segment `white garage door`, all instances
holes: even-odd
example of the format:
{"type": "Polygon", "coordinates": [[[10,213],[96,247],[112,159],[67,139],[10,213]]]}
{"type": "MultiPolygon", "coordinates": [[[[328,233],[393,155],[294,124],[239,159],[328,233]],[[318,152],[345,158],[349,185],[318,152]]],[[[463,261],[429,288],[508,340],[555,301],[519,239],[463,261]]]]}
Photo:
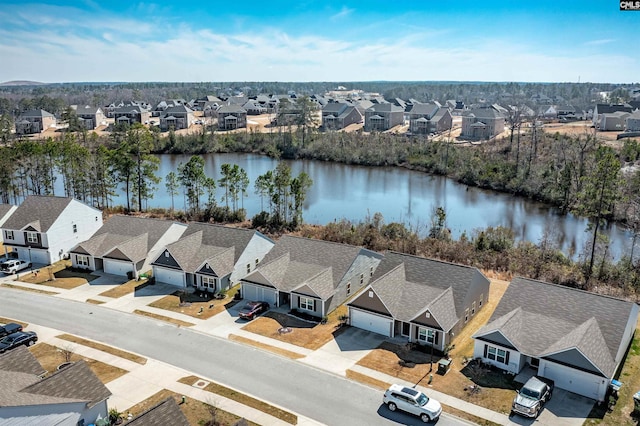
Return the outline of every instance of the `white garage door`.
{"type": "Polygon", "coordinates": [[[110,274],[124,276],[126,276],[128,271],[133,271],[133,264],[129,262],[116,261],[112,260],[104,259],[104,272],[110,274]]]}
{"type": "Polygon", "coordinates": [[[277,302],[276,290],[250,284],[242,283],[242,296],[244,300],[251,301],[263,301],[268,302],[272,307],[277,305],[276,300],[277,302]]]}
{"type": "Polygon", "coordinates": [[[156,281],[173,285],[181,287],[185,287],[184,280],[184,272],[179,270],[178,271],[170,269],[153,266],[153,275],[156,279],[156,281]]]}
{"type": "Polygon", "coordinates": [[[548,378],[554,380],[555,386],[583,396],[598,400],[603,400],[608,384],[608,380],[600,377],[558,364],[552,363],[548,361],[544,363],[544,371],[541,373],[548,378]]]}
{"type": "Polygon", "coordinates": [[[383,335],[387,337],[391,337],[393,320],[389,318],[384,317],[356,309],[350,307],[350,318],[351,326],[359,328],[383,335]]]}
{"type": "MultiPolygon", "coordinates": [[[[21,248],[14,248],[14,250],[17,254],[18,258],[34,264],[48,265],[50,264],[49,257],[48,253],[44,250],[32,249],[25,248],[19,247],[21,248]]],[[[4,254],[4,252],[1,253],[4,254]]]]}

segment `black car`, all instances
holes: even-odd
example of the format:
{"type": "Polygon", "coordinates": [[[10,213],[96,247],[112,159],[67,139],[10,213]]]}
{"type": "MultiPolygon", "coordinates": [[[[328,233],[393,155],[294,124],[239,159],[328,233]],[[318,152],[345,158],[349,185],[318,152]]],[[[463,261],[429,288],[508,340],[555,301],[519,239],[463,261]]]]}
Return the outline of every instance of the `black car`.
{"type": "Polygon", "coordinates": [[[7,336],[14,333],[22,331],[23,329],[22,325],[15,323],[9,323],[2,326],[0,326],[0,338],[7,336]]]}
{"type": "Polygon", "coordinates": [[[31,331],[25,332],[17,332],[5,337],[0,340],[0,353],[3,353],[7,351],[15,348],[21,345],[30,346],[36,343],[38,339],[37,334],[31,331]]]}
{"type": "Polygon", "coordinates": [[[266,302],[256,301],[252,301],[246,303],[239,312],[239,317],[244,319],[251,320],[261,313],[262,313],[269,309],[269,304],[266,302]]]}

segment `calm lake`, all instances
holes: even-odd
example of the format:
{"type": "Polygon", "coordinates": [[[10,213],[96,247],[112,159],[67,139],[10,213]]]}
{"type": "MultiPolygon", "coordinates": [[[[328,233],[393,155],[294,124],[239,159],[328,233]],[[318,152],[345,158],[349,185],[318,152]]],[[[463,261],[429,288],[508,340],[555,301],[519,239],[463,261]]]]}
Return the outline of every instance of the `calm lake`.
{"type": "MultiPolygon", "coordinates": [[[[587,220],[570,215],[561,215],[557,209],[526,199],[465,186],[446,178],[398,168],[375,168],[302,160],[288,161],[294,176],[303,170],[311,177],[314,183],[307,196],[304,209],[304,220],[308,223],[323,224],[344,218],[357,222],[377,212],[383,213],[385,223],[404,222],[424,235],[428,232],[431,215],[434,208],[440,206],[445,208],[447,215],[447,224],[456,239],[465,231],[470,237],[475,229],[491,226],[504,226],[513,229],[518,239],[539,242],[545,228],[552,230],[567,255],[577,256],[582,250],[590,234],[586,232],[587,220]]],[[[253,183],[258,176],[277,167],[277,161],[266,156],[239,154],[204,154],[205,171],[208,176],[219,180],[221,165],[225,163],[237,164],[247,172],[251,183],[243,204],[249,219],[261,210],[261,198],[254,193],[253,183]]],[[[166,192],[164,177],[171,171],[177,171],[179,164],[188,162],[190,155],[161,155],[158,174],[162,180],[153,199],[148,201],[148,207],[171,207],[171,198],[166,192]]],[[[617,225],[611,225],[605,231],[610,236],[612,256],[618,258],[630,249],[630,234],[617,225]]],[[[185,209],[184,198],[181,191],[179,196],[174,197],[175,209],[185,209]]],[[[126,198],[122,195],[114,200],[116,204],[126,205],[126,198]]],[[[216,196],[218,203],[222,204],[223,189],[218,189],[216,196]]]]}

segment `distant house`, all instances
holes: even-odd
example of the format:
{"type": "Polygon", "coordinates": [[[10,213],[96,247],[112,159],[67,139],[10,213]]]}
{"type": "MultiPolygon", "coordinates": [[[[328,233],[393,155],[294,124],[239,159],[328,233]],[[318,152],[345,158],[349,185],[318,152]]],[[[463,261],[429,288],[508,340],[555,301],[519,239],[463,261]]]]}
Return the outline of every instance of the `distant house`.
{"type": "Polygon", "coordinates": [[[161,131],[187,129],[194,123],[194,114],[192,110],[183,104],[179,104],[165,109],[163,113],[160,117],[160,126],[161,131]]]}
{"type": "Polygon", "coordinates": [[[596,104],[594,109],[592,118],[594,126],[598,127],[600,126],[602,117],[600,116],[603,114],[609,114],[617,112],[633,113],[633,106],[626,104],[596,104]]]}
{"type": "Polygon", "coordinates": [[[198,111],[202,111],[211,110],[215,111],[215,109],[223,103],[221,99],[212,95],[208,95],[202,98],[199,98],[194,101],[193,108],[198,111]]]}
{"type": "Polygon", "coordinates": [[[375,103],[365,111],[365,118],[364,131],[385,131],[404,123],[404,110],[403,108],[391,103],[375,103]]]}
{"type": "Polygon", "coordinates": [[[363,116],[355,106],[348,102],[329,102],[322,109],[322,127],[327,130],[336,130],[343,129],[352,124],[361,123],[363,120],[363,116]]]}
{"type": "Polygon", "coordinates": [[[2,402],[0,406],[0,425],[51,425],[70,426],[94,424],[97,420],[107,418],[108,412],[107,399],[112,395],[109,390],[92,371],[84,359],[48,375],[31,352],[24,345],[0,355],[0,375],[2,379],[2,402]]]}
{"type": "Polygon", "coordinates": [[[77,268],[85,268],[89,270],[102,270],[106,273],[123,276],[130,274],[133,278],[137,278],[141,272],[151,271],[151,262],[165,246],[178,240],[186,230],[186,225],[166,220],[129,216],[117,215],[110,217],[98,231],[90,238],[80,243],[70,250],[72,265],[77,268]]]}
{"type": "Polygon", "coordinates": [[[82,126],[88,130],[94,130],[99,126],[105,123],[106,117],[103,111],[100,107],[82,106],[78,106],[75,110],[76,114],[79,119],[82,126]]]}
{"type": "Polygon", "coordinates": [[[247,111],[242,107],[238,105],[224,105],[219,107],[217,111],[218,121],[218,128],[221,130],[232,130],[240,128],[245,128],[247,124],[247,111]]]}
{"type": "Polygon", "coordinates": [[[538,108],[538,117],[551,120],[552,119],[554,119],[558,117],[558,112],[555,106],[551,105],[543,105],[538,108]]]}
{"type": "Polygon", "coordinates": [[[612,380],[619,371],[635,332],[639,309],[636,303],[584,291],[569,287],[516,277],[509,285],[488,322],[474,334],[474,357],[510,373],[517,374],[527,366],[531,367],[537,375],[554,380],[555,386],[599,401],[604,400],[612,380]]]}
{"type": "Polygon", "coordinates": [[[259,115],[267,113],[268,109],[267,107],[261,104],[256,100],[249,100],[242,106],[246,111],[248,115],[259,115]]]}
{"type": "Polygon", "coordinates": [[[626,118],[625,129],[628,132],[639,132],[640,130],[640,110],[636,110],[630,115],[626,118]]]}
{"type": "Polygon", "coordinates": [[[194,222],[189,224],[179,240],[165,246],[152,262],[153,274],[157,281],[184,288],[189,287],[195,287],[208,290],[213,293],[223,290],[240,281],[241,278],[255,270],[266,254],[274,245],[273,241],[257,231],[253,230],[194,222]]]}
{"type": "Polygon", "coordinates": [[[117,124],[124,124],[131,125],[135,123],[147,124],[152,114],[148,110],[144,108],[139,105],[132,105],[130,106],[125,106],[119,107],[113,110],[112,115],[113,113],[114,122],[117,124]]]}
{"type": "Polygon", "coordinates": [[[465,112],[462,117],[462,126],[461,137],[471,139],[490,139],[502,133],[505,127],[505,118],[493,108],[478,108],[465,112]]]}
{"type": "Polygon", "coordinates": [[[16,133],[20,135],[25,134],[34,134],[42,132],[45,130],[56,126],[56,119],[54,115],[42,109],[31,110],[21,113],[15,122],[16,129],[16,133]]]}
{"type": "Polygon", "coordinates": [[[378,333],[388,337],[404,337],[409,341],[431,346],[440,351],[445,349],[476,314],[487,305],[489,294],[489,281],[477,268],[443,262],[389,251],[385,255],[369,285],[348,304],[350,322],[352,326],[378,333]]]}
{"type": "Polygon", "coordinates": [[[629,116],[631,116],[631,113],[622,111],[618,111],[611,113],[603,113],[599,114],[599,122],[597,126],[598,130],[603,131],[624,131],[625,129],[626,121],[629,116]]]}
{"type": "Polygon", "coordinates": [[[47,265],[62,259],[70,250],[80,242],[88,239],[103,225],[102,212],[79,201],[68,197],[40,196],[31,195],[27,197],[6,221],[2,226],[2,230],[5,247],[17,253],[20,258],[36,263],[47,265]]]}
{"type": "Polygon", "coordinates": [[[426,134],[440,132],[450,129],[452,125],[452,116],[448,109],[442,107],[437,103],[415,103],[407,114],[409,121],[409,131],[413,134],[426,134]]]}
{"type": "Polygon", "coordinates": [[[273,248],[265,257],[257,269],[242,279],[242,294],[245,299],[269,302],[273,306],[287,306],[320,318],[324,317],[365,286],[369,281],[380,261],[382,256],[364,248],[318,240],[296,237],[285,235],[278,240],[273,248]]]}

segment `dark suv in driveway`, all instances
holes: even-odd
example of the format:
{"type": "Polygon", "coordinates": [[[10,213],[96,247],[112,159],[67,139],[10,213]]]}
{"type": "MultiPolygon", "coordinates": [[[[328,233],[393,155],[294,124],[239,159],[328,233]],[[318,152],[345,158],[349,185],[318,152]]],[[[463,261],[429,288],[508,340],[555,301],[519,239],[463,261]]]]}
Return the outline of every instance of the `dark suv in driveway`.
{"type": "Polygon", "coordinates": [[[22,325],[15,323],[9,323],[2,326],[0,326],[0,338],[7,336],[14,333],[22,331],[23,329],[22,325]]]}
{"type": "Polygon", "coordinates": [[[5,337],[0,340],[0,353],[3,353],[7,351],[15,348],[21,345],[31,346],[37,342],[38,338],[36,333],[32,331],[25,332],[17,332],[5,337]]]}

